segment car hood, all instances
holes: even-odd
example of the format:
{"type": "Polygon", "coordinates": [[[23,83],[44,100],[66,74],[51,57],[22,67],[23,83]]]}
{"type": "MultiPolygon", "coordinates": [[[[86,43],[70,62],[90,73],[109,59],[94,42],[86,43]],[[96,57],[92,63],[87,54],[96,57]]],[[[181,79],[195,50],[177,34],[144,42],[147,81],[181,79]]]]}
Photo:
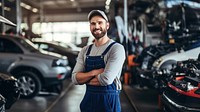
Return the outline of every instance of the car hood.
{"type": "Polygon", "coordinates": [[[43,58],[48,59],[46,58],[51,59],[55,59],[62,58],[66,59],[68,57],[55,53],[42,50],[40,50],[36,52],[31,52],[27,55],[31,56],[43,58]]]}

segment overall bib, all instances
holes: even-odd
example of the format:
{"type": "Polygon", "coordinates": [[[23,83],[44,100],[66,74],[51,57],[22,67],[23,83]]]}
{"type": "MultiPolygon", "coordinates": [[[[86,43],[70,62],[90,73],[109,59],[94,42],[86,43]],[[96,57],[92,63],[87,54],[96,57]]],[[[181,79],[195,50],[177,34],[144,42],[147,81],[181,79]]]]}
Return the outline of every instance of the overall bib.
{"type": "MultiPolygon", "coordinates": [[[[81,112],[121,112],[121,108],[120,104],[119,93],[120,91],[116,89],[116,86],[114,82],[113,83],[107,86],[95,86],[87,85],[86,83],[86,92],[84,97],[80,105],[81,112]]],[[[116,43],[117,42],[114,42],[110,44],[102,54],[103,55],[97,56],[89,56],[92,46],[93,45],[90,45],[86,54],[86,65],[85,63],[86,72],[88,72],[94,69],[96,69],[105,68],[104,57],[107,52],[108,52],[112,45],[116,43]]]]}

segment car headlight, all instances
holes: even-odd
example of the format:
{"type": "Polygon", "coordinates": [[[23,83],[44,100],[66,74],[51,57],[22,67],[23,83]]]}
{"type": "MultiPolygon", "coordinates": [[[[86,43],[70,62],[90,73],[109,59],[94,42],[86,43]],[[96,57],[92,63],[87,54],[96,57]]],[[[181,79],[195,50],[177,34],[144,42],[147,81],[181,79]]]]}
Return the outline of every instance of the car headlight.
{"type": "Polygon", "coordinates": [[[58,66],[67,66],[68,64],[68,60],[64,59],[55,59],[54,61],[53,59],[52,65],[53,67],[58,66]]]}
{"type": "Polygon", "coordinates": [[[161,58],[157,59],[153,64],[153,67],[158,67],[163,60],[162,56],[161,58]]]}

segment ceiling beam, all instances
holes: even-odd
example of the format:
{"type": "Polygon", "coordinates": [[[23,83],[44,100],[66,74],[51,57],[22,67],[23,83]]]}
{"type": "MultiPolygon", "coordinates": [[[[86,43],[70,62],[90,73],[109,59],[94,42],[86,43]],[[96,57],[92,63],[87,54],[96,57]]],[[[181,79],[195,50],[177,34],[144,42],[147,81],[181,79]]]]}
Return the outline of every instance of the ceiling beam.
{"type": "Polygon", "coordinates": [[[69,14],[78,13],[87,13],[94,9],[104,10],[106,8],[104,7],[94,7],[96,8],[90,7],[86,7],[88,8],[69,8],[55,9],[44,9],[44,14],[62,14],[71,13],[69,14]]]}

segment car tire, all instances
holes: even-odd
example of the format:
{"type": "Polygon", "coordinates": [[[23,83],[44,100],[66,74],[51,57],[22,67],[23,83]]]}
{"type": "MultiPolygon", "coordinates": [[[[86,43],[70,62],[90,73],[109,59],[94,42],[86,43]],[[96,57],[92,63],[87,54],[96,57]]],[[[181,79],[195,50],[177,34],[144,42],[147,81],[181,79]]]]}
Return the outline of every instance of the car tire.
{"type": "Polygon", "coordinates": [[[18,72],[20,73],[16,74],[15,78],[16,77],[19,83],[19,87],[21,95],[20,94],[21,98],[28,99],[35,97],[39,92],[41,89],[41,83],[39,79],[36,75],[35,73],[28,71],[21,71],[23,72],[18,72]]]}

